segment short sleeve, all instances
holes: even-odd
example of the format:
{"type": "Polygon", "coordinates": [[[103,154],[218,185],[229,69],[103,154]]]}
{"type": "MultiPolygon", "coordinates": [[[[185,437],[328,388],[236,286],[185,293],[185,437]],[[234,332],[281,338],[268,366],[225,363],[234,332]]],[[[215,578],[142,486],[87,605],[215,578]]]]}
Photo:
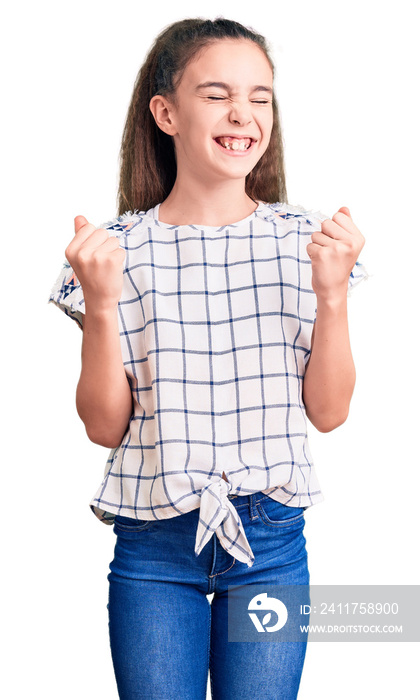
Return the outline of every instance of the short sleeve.
{"type": "Polygon", "coordinates": [[[48,302],[54,304],[59,308],[67,315],[75,320],[81,329],[83,326],[83,315],[85,312],[85,306],[83,292],[82,288],[70,264],[65,260],[64,264],[56,281],[51,290],[48,302]]]}
{"type": "MultiPolygon", "coordinates": [[[[51,290],[48,302],[54,304],[59,308],[67,315],[76,321],[79,327],[83,329],[83,318],[85,311],[85,306],[83,290],[74,271],[67,260],[65,258],[63,266],[57,279],[51,290]]],[[[100,227],[108,231],[110,235],[116,236],[117,238],[122,239],[138,224],[142,221],[143,213],[136,210],[133,212],[129,211],[100,225],[100,227]]]]}
{"type": "Polygon", "coordinates": [[[365,267],[361,262],[357,261],[350,274],[348,286],[348,296],[350,296],[355,286],[357,286],[361,282],[366,281],[370,276],[365,267]]]}

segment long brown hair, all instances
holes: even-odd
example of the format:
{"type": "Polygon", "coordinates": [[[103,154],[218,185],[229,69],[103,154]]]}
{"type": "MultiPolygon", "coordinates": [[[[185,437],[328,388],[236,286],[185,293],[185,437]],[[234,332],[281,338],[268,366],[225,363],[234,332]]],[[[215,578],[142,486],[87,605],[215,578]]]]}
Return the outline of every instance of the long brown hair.
{"type": "MultiPolygon", "coordinates": [[[[265,54],[274,73],[274,66],[264,37],[236,22],[222,18],[214,20],[187,19],[174,23],[161,32],[151,49],[137,76],[124,128],[120,153],[120,174],[118,194],[118,215],[135,210],[146,211],[166,199],[173,187],[176,177],[176,166],[175,151],[172,137],[160,131],[148,106],[153,95],[173,96],[189,61],[202,49],[211,42],[226,39],[247,39],[257,44],[265,54]]],[[[287,203],[287,197],[284,167],[284,155],[279,113],[275,96],[273,96],[273,128],[267,150],[246,178],[245,191],[252,199],[273,202],[279,201],[287,203]]]]}

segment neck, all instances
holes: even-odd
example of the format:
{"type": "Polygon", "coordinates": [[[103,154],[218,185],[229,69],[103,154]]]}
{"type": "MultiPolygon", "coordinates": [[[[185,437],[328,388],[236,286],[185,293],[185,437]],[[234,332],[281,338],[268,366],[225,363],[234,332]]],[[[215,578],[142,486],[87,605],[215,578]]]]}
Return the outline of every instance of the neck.
{"type": "Polygon", "coordinates": [[[256,208],[257,204],[245,192],[245,181],[241,179],[230,180],[212,185],[195,181],[189,182],[184,178],[178,177],[169,195],[160,206],[159,213],[159,218],[162,223],[177,225],[200,224],[204,226],[222,226],[242,220],[251,214],[256,208]]]}

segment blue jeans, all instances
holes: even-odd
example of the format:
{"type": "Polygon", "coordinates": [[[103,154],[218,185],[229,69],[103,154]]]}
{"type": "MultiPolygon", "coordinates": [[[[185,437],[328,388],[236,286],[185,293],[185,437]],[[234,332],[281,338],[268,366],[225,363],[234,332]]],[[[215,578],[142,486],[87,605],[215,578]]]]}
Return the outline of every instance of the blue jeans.
{"type": "Polygon", "coordinates": [[[110,565],[108,610],[111,653],[119,695],[121,700],[205,700],[209,669],[212,700],[296,700],[306,651],[306,641],[266,643],[228,641],[228,587],[250,584],[309,584],[303,508],[284,506],[259,491],[249,496],[229,496],[238,512],[256,560],[252,567],[236,560],[223,548],[215,534],[196,558],[194,548],[199,509],[165,520],[146,521],[116,516],[114,527],[116,538],[114,557],[110,565]],[[215,593],[211,604],[206,596],[215,593]]]}

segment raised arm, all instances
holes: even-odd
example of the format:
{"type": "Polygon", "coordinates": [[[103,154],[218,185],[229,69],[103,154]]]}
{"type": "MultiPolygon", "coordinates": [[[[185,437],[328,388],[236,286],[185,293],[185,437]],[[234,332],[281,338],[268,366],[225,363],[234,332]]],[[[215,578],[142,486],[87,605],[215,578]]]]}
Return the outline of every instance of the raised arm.
{"type": "Polygon", "coordinates": [[[347,315],[347,294],[349,277],[365,241],[362,235],[353,222],[347,207],[342,207],[333,217],[322,222],[321,229],[312,235],[312,242],[306,247],[312,266],[312,285],[317,297],[317,315],[312,337],[311,354],[306,368],[303,386],[303,398],[308,418],[319,431],[328,432],[345,422],[348,415],[349,407],[355,384],[355,369],[351,351],[347,315]]]}
{"type": "Polygon", "coordinates": [[[118,319],[118,302],[121,296],[125,253],[119,246],[118,239],[103,229],[97,229],[82,216],[76,216],[75,221],[75,236],[66,250],[66,257],[75,272],[82,287],[85,301],[85,312],[83,324],[82,359],[82,366],[76,394],[76,405],[78,413],[84,424],[90,440],[105,447],[117,447],[125,434],[132,411],[132,395],[123,364],[119,334],[118,319]]]}

